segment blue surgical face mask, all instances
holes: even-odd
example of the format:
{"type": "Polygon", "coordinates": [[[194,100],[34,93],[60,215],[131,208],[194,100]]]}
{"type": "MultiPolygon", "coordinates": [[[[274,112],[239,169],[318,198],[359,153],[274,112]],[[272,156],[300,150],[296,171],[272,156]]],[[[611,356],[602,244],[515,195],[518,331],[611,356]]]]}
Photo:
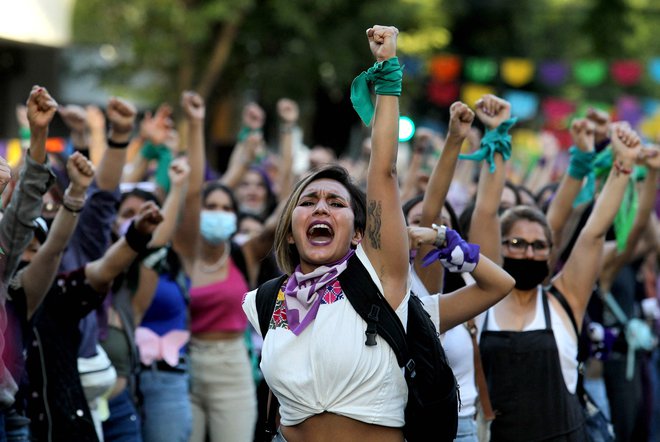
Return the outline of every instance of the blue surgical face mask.
{"type": "Polygon", "coordinates": [[[214,245],[217,245],[229,239],[236,230],[237,223],[237,219],[235,214],[231,212],[220,211],[202,210],[200,218],[200,232],[203,238],[208,242],[214,245]]]}

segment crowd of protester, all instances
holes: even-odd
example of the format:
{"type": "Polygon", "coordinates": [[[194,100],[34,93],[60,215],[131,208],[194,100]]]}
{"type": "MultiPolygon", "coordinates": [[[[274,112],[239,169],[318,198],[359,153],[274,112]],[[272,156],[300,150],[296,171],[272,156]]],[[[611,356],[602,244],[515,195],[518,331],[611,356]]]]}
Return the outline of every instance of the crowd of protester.
{"type": "MultiPolygon", "coordinates": [[[[390,142],[399,109],[379,94],[372,134],[365,134],[357,157],[315,143],[298,126],[301,111],[294,100],[281,98],[276,105],[277,136],[268,138],[265,131],[266,113],[256,102],[247,103],[238,117],[242,123],[225,170],[214,170],[207,162],[206,120],[210,119],[202,97],[188,90],[180,95],[181,121],[169,103],[141,115],[129,101],[112,97],[104,108],[58,103],[43,86],[34,86],[19,113],[31,140],[15,169],[0,157],[2,278],[2,366],[0,370],[0,441],[234,442],[260,440],[270,391],[260,366],[263,337],[244,302],[245,296],[266,281],[293,270],[282,267],[281,245],[298,241],[295,230],[287,235],[277,223],[292,222],[291,212],[307,186],[336,175],[309,175],[340,167],[370,199],[393,183],[377,178],[390,142]],[[48,129],[54,118],[61,118],[70,132],[68,150],[57,154],[46,152],[48,129]]],[[[421,127],[410,143],[397,146],[411,152],[392,175],[399,197],[383,202],[393,206],[383,212],[383,250],[404,250],[409,271],[396,282],[432,306],[442,342],[460,387],[461,404],[457,440],[582,440],[583,417],[575,394],[582,385],[611,423],[617,441],[660,441],[660,360],[656,343],[660,330],[657,192],[660,148],[602,110],[591,109],[568,123],[574,146],[564,153],[546,135],[543,158],[524,177],[513,177],[508,161],[516,150],[508,131],[516,124],[508,101],[486,94],[472,109],[462,102],[452,104],[445,134],[421,127]],[[432,259],[439,227],[465,251],[466,263],[453,270],[432,259]]],[[[378,63],[395,59],[396,28],[374,28],[368,36],[378,63]]],[[[350,246],[362,260],[391,265],[394,258],[357,234],[350,246]]],[[[279,440],[306,440],[293,430],[297,424],[294,392],[282,393],[285,431],[279,440]]],[[[297,374],[283,373],[293,358],[277,362],[276,385],[297,374]]],[[[267,365],[273,371],[273,355],[293,350],[269,346],[267,365]]],[[[311,210],[330,210],[320,198],[309,203],[311,210]]],[[[395,284],[380,275],[389,301],[395,284]]],[[[373,426],[397,426],[386,415],[373,426]]]]}

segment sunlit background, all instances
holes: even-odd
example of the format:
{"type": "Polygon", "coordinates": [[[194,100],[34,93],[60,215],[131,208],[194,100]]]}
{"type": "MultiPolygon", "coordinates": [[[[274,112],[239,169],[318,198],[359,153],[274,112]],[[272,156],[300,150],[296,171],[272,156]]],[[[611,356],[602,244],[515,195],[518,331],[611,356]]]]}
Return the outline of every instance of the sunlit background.
{"type": "MultiPolygon", "coordinates": [[[[651,141],[660,134],[660,38],[660,2],[651,0],[402,0],[385,2],[374,0],[187,0],[24,0],[18,1],[0,0],[0,152],[5,154],[18,130],[13,107],[24,101],[32,84],[45,85],[61,103],[104,104],[110,95],[120,95],[135,101],[143,112],[165,101],[176,105],[181,90],[196,89],[206,98],[209,109],[209,159],[219,165],[227,155],[213,148],[233,145],[240,108],[247,100],[256,100],[271,114],[278,97],[294,97],[301,105],[305,142],[329,146],[339,153],[358,152],[365,131],[351,107],[347,92],[352,78],[372,63],[363,31],[372,24],[394,24],[400,29],[399,52],[405,68],[402,111],[416,127],[427,126],[443,131],[450,104],[459,99],[471,105],[484,93],[497,93],[511,102],[519,123],[513,135],[521,171],[530,166],[542,154],[541,131],[554,134],[564,149],[569,145],[566,123],[592,105],[606,110],[618,119],[627,119],[651,141]]],[[[55,122],[52,136],[64,136],[63,128],[55,122]]],[[[271,117],[266,124],[272,133],[275,124],[271,117]]]]}

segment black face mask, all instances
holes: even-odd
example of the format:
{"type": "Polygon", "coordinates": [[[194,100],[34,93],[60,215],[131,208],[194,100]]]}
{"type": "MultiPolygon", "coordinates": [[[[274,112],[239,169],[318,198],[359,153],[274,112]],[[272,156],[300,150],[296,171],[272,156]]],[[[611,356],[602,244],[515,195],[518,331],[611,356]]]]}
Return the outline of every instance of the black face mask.
{"type": "Polygon", "coordinates": [[[547,277],[549,272],[547,260],[516,259],[504,257],[503,269],[509,273],[515,280],[515,287],[520,290],[530,290],[542,283],[545,278],[547,277]]]}

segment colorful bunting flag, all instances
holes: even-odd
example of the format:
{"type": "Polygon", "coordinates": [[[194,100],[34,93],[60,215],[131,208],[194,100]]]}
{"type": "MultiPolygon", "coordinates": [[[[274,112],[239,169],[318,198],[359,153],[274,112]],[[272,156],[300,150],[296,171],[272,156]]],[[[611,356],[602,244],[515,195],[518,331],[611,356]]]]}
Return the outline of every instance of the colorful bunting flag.
{"type": "Polygon", "coordinates": [[[642,66],[637,60],[620,60],[612,63],[610,67],[610,71],[613,79],[620,85],[625,86],[631,86],[636,84],[640,81],[643,70],[642,66]]]}
{"type": "Polygon", "coordinates": [[[445,107],[449,106],[458,99],[460,91],[460,86],[458,82],[442,83],[432,80],[428,84],[427,89],[427,93],[429,101],[438,106],[445,107]]]}
{"type": "Polygon", "coordinates": [[[640,124],[643,118],[643,110],[640,102],[638,98],[631,96],[621,96],[617,101],[616,105],[617,113],[617,119],[629,122],[632,127],[635,128],[640,124]]]}
{"type": "Polygon", "coordinates": [[[649,76],[654,82],[659,83],[660,83],[660,57],[658,57],[651,59],[648,63],[648,70],[649,76]]]}
{"type": "Polygon", "coordinates": [[[436,81],[445,83],[457,80],[461,74],[462,62],[460,57],[453,55],[440,55],[431,59],[430,68],[431,77],[436,81]]]}
{"type": "Polygon", "coordinates": [[[528,120],[533,118],[537,115],[539,102],[539,99],[537,94],[531,92],[515,90],[508,90],[503,94],[503,98],[511,104],[511,108],[512,116],[520,119],[521,120],[528,120]]]}
{"type": "Polygon", "coordinates": [[[478,83],[487,83],[493,81],[497,74],[498,67],[497,62],[492,58],[472,57],[467,59],[466,59],[464,68],[465,76],[468,80],[478,83]]]}
{"type": "Polygon", "coordinates": [[[607,71],[607,66],[605,62],[601,60],[584,60],[575,62],[573,69],[573,73],[576,80],[583,86],[596,86],[602,83],[606,79],[607,71]]]}
{"type": "Polygon", "coordinates": [[[547,61],[540,64],[538,70],[540,81],[545,85],[554,87],[562,85],[567,80],[569,72],[569,69],[566,63],[561,61],[547,61]]]}
{"type": "Polygon", "coordinates": [[[513,87],[521,87],[530,83],[533,79],[535,71],[535,66],[532,60],[521,58],[509,58],[502,61],[501,68],[501,76],[504,82],[513,87]]]}
{"type": "Polygon", "coordinates": [[[487,94],[494,94],[495,90],[493,87],[485,85],[472,83],[467,83],[463,85],[461,93],[461,99],[464,103],[473,108],[478,100],[482,97],[487,94]]]}
{"type": "Polygon", "coordinates": [[[575,110],[575,104],[568,100],[560,98],[550,97],[544,99],[541,106],[544,116],[548,121],[555,122],[567,119],[575,110]]]}

